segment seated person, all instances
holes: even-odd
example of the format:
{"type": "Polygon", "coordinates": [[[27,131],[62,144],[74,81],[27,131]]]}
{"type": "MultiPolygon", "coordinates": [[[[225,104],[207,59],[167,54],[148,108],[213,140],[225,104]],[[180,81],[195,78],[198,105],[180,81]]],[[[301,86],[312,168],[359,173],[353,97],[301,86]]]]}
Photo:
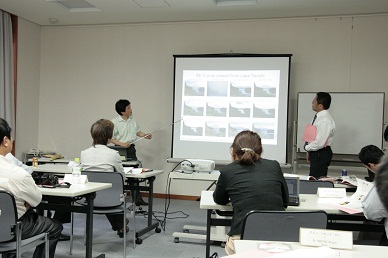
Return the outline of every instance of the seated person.
{"type": "Polygon", "coordinates": [[[28,173],[31,175],[33,171],[32,168],[22,163],[22,162],[12,155],[12,153],[8,153],[5,157],[13,164],[18,166],[22,168],[28,173]]]}
{"type": "MultiPolygon", "coordinates": [[[[388,215],[386,210],[381,202],[376,190],[376,186],[373,186],[365,198],[362,202],[363,213],[367,219],[379,222],[385,219],[388,215]]],[[[380,150],[377,146],[369,145],[362,148],[359,154],[359,159],[363,162],[364,166],[374,173],[376,173],[376,171],[379,166],[380,161],[384,154],[382,150],[380,150]]],[[[388,245],[386,232],[388,232],[388,224],[385,220],[385,233],[381,235],[380,240],[380,245],[388,245]]]]}
{"type": "MultiPolygon", "coordinates": [[[[33,171],[31,167],[24,164],[10,153],[8,153],[5,157],[13,164],[18,166],[24,169],[28,174],[32,175],[33,171]]],[[[57,220],[63,224],[65,223],[69,223],[71,220],[71,214],[70,212],[66,212],[56,211],[54,214],[53,219],[57,220]]],[[[59,203],[71,204],[72,201],[71,198],[61,197],[57,197],[56,201],[59,203]]],[[[70,236],[66,235],[65,235],[61,233],[60,236],[59,241],[66,241],[70,240],[70,236]]],[[[37,214],[43,215],[44,210],[37,210],[37,214]]],[[[48,215],[52,215],[50,211],[48,211],[48,215]]]]}
{"type": "Polygon", "coordinates": [[[225,248],[227,255],[235,254],[233,241],[240,238],[245,215],[252,210],[284,211],[288,204],[288,190],[286,182],[279,164],[277,161],[264,159],[261,156],[263,150],[260,137],[257,133],[250,131],[241,131],[235,138],[231,147],[231,155],[233,162],[221,169],[219,178],[213,196],[214,201],[218,204],[224,205],[231,201],[234,214],[232,220],[231,228],[228,234],[228,238],[225,248]]]}
{"type": "MultiPolygon", "coordinates": [[[[381,162],[376,173],[376,182],[375,182],[378,194],[382,203],[387,211],[388,211],[388,155],[385,155],[382,162],[381,162]]],[[[387,228],[386,226],[386,230],[387,232],[387,228]]]]}
{"type": "MultiPolygon", "coordinates": [[[[106,146],[110,141],[112,137],[113,133],[114,124],[109,120],[104,119],[100,119],[91,126],[90,132],[93,139],[93,143],[91,147],[81,152],[81,165],[83,171],[98,171],[110,173],[111,172],[119,172],[123,174],[123,178],[125,179],[124,169],[122,165],[121,159],[117,151],[106,146]]],[[[120,237],[123,237],[124,230],[123,219],[123,214],[106,214],[107,217],[111,225],[113,230],[117,232],[120,237]]],[[[127,232],[129,231],[128,227],[125,227],[127,232]]]]}
{"type": "MultiPolygon", "coordinates": [[[[388,154],[386,154],[383,160],[379,166],[376,177],[376,187],[380,198],[387,211],[388,211],[388,154]]],[[[384,134],[385,145],[387,148],[388,140],[388,125],[385,129],[384,134]]]]}
{"type": "MultiPolygon", "coordinates": [[[[42,196],[41,192],[30,175],[20,167],[13,164],[4,156],[11,152],[13,145],[13,141],[11,137],[11,129],[8,124],[4,119],[0,118],[0,190],[8,191],[14,195],[16,203],[18,215],[18,219],[22,224],[22,239],[28,238],[45,232],[49,232],[49,257],[53,258],[55,254],[55,250],[62,230],[62,225],[56,221],[46,217],[37,214],[31,207],[35,207],[41,202],[42,196]]],[[[37,246],[32,257],[37,258],[44,257],[44,244],[37,246]]],[[[3,255],[3,257],[16,257],[15,253],[3,255]]]]}
{"type": "Polygon", "coordinates": [[[368,176],[367,181],[373,182],[374,181],[375,173],[377,166],[381,159],[384,154],[384,152],[376,146],[374,145],[368,145],[364,147],[363,147],[359,153],[359,156],[358,154],[360,160],[368,170],[368,176]]]}

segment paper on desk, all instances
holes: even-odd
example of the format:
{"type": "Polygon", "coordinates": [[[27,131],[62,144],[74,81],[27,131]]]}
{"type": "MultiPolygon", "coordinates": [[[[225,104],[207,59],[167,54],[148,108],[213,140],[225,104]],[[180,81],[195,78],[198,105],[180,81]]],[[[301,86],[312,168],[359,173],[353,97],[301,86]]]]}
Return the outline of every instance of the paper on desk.
{"type": "Polygon", "coordinates": [[[133,174],[138,174],[142,173],[143,169],[141,168],[133,168],[131,172],[133,174]]]}
{"type": "Polygon", "coordinates": [[[369,192],[373,185],[374,184],[357,178],[357,189],[355,193],[350,197],[346,198],[340,198],[342,199],[336,201],[332,199],[326,203],[324,204],[327,204],[331,206],[339,209],[350,214],[360,213],[363,212],[361,203],[369,192]]]}
{"type": "Polygon", "coordinates": [[[227,256],[224,258],[254,258],[258,257],[263,258],[267,257],[286,258],[312,258],[310,257],[319,258],[327,258],[331,257],[338,256],[338,251],[332,249],[328,247],[318,247],[316,248],[302,249],[297,249],[290,251],[282,253],[271,253],[264,250],[258,249],[227,256]]]}
{"type": "Polygon", "coordinates": [[[227,256],[222,257],[225,258],[256,258],[258,257],[263,258],[268,257],[272,257],[275,255],[272,253],[270,253],[264,250],[258,249],[254,249],[256,250],[252,250],[240,253],[227,256]]]}
{"type": "Polygon", "coordinates": [[[132,171],[133,167],[124,167],[124,171],[127,175],[127,173],[131,173],[131,169],[132,171]]]}
{"type": "Polygon", "coordinates": [[[317,247],[319,248],[305,249],[296,249],[288,252],[276,254],[272,257],[281,258],[312,258],[310,257],[319,258],[326,258],[336,256],[338,256],[338,251],[336,251],[328,247],[317,247]]]}

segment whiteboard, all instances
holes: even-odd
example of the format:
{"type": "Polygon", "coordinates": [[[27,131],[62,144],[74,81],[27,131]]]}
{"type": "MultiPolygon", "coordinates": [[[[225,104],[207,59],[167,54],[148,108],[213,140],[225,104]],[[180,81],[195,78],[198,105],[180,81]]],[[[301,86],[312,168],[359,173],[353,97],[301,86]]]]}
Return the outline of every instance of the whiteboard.
{"type": "MultiPolygon", "coordinates": [[[[385,97],[384,93],[355,93],[344,92],[340,93],[330,93],[332,99],[329,111],[336,125],[336,130],[334,136],[334,142],[331,146],[334,154],[358,154],[361,148],[367,145],[372,144],[381,148],[384,122],[384,105],[385,97]]],[[[315,113],[310,106],[317,93],[298,92],[297,125],[297,151],[304,152],[304,143],[302,139],[305,126],[312,121],[315,113]]]]}

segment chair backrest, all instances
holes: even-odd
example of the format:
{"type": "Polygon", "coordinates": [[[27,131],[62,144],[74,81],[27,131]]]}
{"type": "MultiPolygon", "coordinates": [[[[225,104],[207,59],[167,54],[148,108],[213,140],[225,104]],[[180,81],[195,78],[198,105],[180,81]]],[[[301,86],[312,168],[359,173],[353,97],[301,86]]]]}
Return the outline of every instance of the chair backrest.
{"type": "Polygon", "coordinates": [[[10,193],[6,191],[0,191],[0,209],[1,213],[0,220],[0,242],[5,242],[9,241],[14,240],[15,236],[14,232],[11,228],[15,226],[17,222],[17,211],[14,196],[10,193]]]}
{"type": "Polygon", "coordinates": [[[98,192],[96,193],[96,197],[94,201],[94,207],[99,208],[110,208],[120,206],[124,202],[120,201],[120,197],[124,192],[124,182],[123,175],[119,172],[106,172],[86,171],[82,171],[82,174],[87,175],[89,182],[97,182],[112,183],[112,187],[98,192]]]}
{"type": "Polygon", "coordinates": [[[324,229],[327,227],[327,214],[323,211],[300,212],[282,211],[261,211],[253,210],[246,215],[243,224],[241,239],[248,240],[280,241],[297,242],[299,241],[299,229],[302,227],[324,229]]]}
{"type": "Polygon", "coordinates": [[[319,187],[326,188],[333,188],[334,186],[334,184],[330,181],[311,180],[300,180],[300,194],[317,194],[317,190],[319,187]]]}

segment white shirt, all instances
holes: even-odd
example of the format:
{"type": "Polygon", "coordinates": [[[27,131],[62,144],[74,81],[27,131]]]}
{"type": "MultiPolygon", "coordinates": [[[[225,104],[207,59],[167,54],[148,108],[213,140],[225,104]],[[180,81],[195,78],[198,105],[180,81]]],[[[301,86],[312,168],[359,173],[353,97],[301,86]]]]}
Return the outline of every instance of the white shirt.
{"type": "Polygon", "coordinates": [[[35,207],[41,202],[42,196],[41,192],[34,182],[33,178],[20,167],[13,164],[4,156],[0,155],[0,190],[5,190],[13,194],[15,199],[18,213],[18,218],[25,214],[26,210],[25,203],[26,201],[31,207],[35,207]]]}
{"type": "Polygon", "coordinates": [[[24,169],[27,173],[32,174],[33,171],[32,168],[22,163],[22,162],[12,155],[12,153],[8,153],[5,157],[13,164],[18,166],[24,169]]]}
{"type": "MultiPolygon", "coordinates": [[[[362,202],[363,213],[368,220],[379,221],[380,221],[388,216],[388,214],[383,205],[377,192],[375,185],[370,189],[370,191],[369,192],[365,198],[362,202]]],[[[387,219],[384,221],[385,230],[388,238],[388,223],[387,219]]]]}
{"type": "Polygon", "coordinates": [[[325,147],[326,146],[331,146],[333,142],[334,138],[335,127],[335,123],[330,114],[327,110],[323,110],[319,112],[318,113],[313,125],[316,126],[317,130],[316,136],[315,140],[306,145],[305,148],[306,151],[317,151],[325,147]]]}
{"type": "Polygon", "coordinates": [[[112,121],[114,125],[113,137],[112,138],[121,142],[127,142],[131,143],[136,140],[137,136],[136,134],[140,131],[140,127],[134,117],[129,117],[128,120],[124,120],[121,116],[119,116],[113,119],[112,120],[112,121]]]}
{"type": "Polygon", "coordinates": [[[82,170],[89,171],[113,172],[116,171],[122,173],[125,179],[125,175],[121,159],[117,151],[110,148],[105,145],[95,145],[81,152],[81,164],[82,170]]]}

